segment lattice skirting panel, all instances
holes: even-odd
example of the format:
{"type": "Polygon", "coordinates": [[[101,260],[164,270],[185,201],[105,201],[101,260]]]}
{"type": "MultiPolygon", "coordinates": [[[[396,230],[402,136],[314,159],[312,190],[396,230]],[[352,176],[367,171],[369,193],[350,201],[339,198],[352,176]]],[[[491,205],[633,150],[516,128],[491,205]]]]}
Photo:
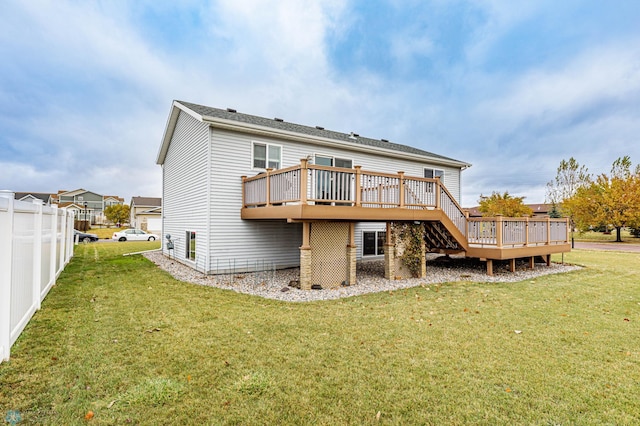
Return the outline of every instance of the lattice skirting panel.
{"type": "Polygon", "coordinates": [[[334,288],[340,286],[342,282],[348,279],[348,265],[346,253],[346,249],[349,239],[349,224],[341,222],[316,222],[311,224],[311,232],[310,241],[312,256],[312,284],[319,284],[324,288],[334,288]]]}

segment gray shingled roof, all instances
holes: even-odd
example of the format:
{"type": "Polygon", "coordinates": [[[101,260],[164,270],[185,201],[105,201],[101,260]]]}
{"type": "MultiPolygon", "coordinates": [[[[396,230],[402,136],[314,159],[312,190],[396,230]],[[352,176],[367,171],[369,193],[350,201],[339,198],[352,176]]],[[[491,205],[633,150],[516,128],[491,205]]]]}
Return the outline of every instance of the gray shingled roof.
{"type": "Polygon", "coordinates": [[[259,126],[297,133],[339,141],[386,149],[438,159],[460,163],[462,165],[471,165],[465,162],[409,146],[386,141],[359,136],[353,138],[351,134],[344,133],[282,121],[216,108],[209,107],[182,101],[176,101],[200,115],[204,118],[208,117],[234,121],[259,126]]]}
{"type": "Polygon", "coordinates": [[[160,207],[162,202],[162,198],[150,197],[145,197],[135,196],[133,197],[132,198],[132,203],[136,205],[137,206],[155,206],[160,207]]]}

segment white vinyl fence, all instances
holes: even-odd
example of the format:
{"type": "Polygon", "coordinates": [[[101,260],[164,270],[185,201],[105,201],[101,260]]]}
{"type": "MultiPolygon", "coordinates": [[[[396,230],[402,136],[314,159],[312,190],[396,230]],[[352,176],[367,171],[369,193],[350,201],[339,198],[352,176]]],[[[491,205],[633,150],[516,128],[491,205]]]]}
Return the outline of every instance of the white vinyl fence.
{"type": "Polygon", "coordinates": [[[45,206],[38,200],[31,202],[14,200],[14,193],[9,191],[0,191],[0,362],[9,359],[10,349],[33,315],[40,307],[43,300],[58,277],[73,255],[73,212],[53,206],[45,206]]]}

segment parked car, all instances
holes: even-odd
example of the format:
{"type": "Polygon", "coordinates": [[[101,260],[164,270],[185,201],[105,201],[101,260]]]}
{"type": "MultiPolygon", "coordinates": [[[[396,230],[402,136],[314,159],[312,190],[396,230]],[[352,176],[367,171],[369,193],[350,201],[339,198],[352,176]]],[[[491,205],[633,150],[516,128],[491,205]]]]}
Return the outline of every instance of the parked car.
{"type": "Polygon", "coordinates": [[[148,233],[142,230],[136,229],[127,229],[127,230],[116,232],[112,235],[112,240],[117,241],[153,241],[159,238],[159,236],[155,234],[148,233]]]}
{"type": "Polygon", "coordinates": [[[90,242],[94,242],[99,240],[99,237],[95,234],[88,233],[77,231],[79,230],[74,230],[74,241],[79,241],[87,243],[90,242]]]}

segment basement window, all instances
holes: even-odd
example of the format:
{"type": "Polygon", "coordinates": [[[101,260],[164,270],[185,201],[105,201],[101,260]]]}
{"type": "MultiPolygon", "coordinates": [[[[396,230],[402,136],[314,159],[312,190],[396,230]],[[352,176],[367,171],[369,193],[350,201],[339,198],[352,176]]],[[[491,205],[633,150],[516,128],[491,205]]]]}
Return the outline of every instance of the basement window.
{"type": "Polygon", "coordinates": [[[195,261],[196,255],[196,232],[192,231],[186,231],[186,243],[185,247],[186,249],[185,254],[185,258],[192,261],[195,261]]]}
{"type": "Polygon", "coordinates": [[[384,246],[386,239],[386,231],[363,231],[363,256],[367,256],[384,255],[384,246]]]}

